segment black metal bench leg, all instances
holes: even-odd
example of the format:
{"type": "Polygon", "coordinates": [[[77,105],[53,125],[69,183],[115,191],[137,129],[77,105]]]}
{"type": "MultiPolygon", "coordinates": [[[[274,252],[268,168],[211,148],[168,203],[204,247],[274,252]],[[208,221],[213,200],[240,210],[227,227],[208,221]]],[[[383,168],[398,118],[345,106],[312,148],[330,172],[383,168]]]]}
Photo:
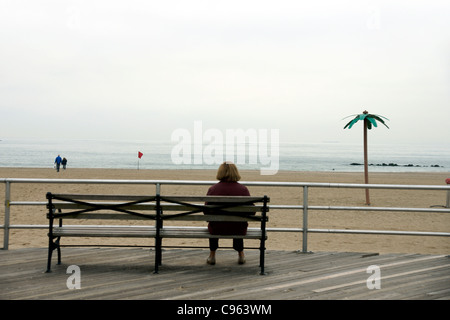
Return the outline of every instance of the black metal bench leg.
{"type": "Polygon", "coordinates": [[[58,251],[58,264],[62,263],[61,262],[60,249],[59,244],[54,243],[52,239],[50,237],[49,241],[48,254],[47,268],[46,272],[48,273],[51,272],[51,261],[53,252],[56,248],[58,251]]]}
{"type": "Polygon", "coordinates": [[[264,268],[265,260],[264,262],[265,255],[264,257],[265,253],[265,249],[266,248],[262,247],[260,249],[260,275],[265,275],[264,268]]]}
{"type": "Polygon", "coordinates": [[[57,264],[60,265],[61,263],[61,252],[59,242],[60,238],[59,236],[55,242],[50,237],[49,240],[48,255],[47,268],[46,273],[50,273],[51,271],[51,261],[53,253],[53,252],[56,248],[58,256],[58,260],[57,264]]]}
{"type": "Polygon", "coordinates": [[[265,233],[264,231],[264,235],[263,239],[260,240],[260,275],[265,275],[265,269],[264,271],[265,265],[265,233]]]}
{"type": "Polygon", "coordinates": [[[52,251],[53,251],[50,245],[49,244],[48,255],[47,268],[46,273],[50,273],[51,271],[51,265],[52,251]]]}
{"type": "Polygon", "coordinates": [[[264,266],[265,260],[264,262],[265,256],[265,251],[266,231],[266,220],[267,222],[266,215],[266,208],[268,199],[267,196],[264,196],[264,201],[263,216],[261,222],[262,238],[261,236],[260,243],[260,266],[261,270],[260,271],[260,275],[265,275],[264,266]]]}
{"type": "Polygon", "coordinates": [[[158,274],[159,270],[159,266],[161,265],[161,259],[162,261],[161,254],[161,240],[160,238],[156,238],[155,241],[155,264],[154,273],[157,274],[158,274]]]}
{"type": "Polygon", "coordinates": [[[60,241],[60,237],[58,237],[56,241],[56,246],[58,257],[58,263],[56,264],[60,265],[61,263],[61,254],[60,241]]]}

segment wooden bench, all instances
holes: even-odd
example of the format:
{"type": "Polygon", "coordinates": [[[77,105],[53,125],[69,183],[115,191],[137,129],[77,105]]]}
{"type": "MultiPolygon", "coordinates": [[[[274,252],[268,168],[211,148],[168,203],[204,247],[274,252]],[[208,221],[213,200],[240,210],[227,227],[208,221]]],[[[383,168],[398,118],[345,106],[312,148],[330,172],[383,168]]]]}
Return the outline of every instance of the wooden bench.
{"type": "Polygon", "coordinates": [[[260,241],[260,273],[264,275],[264,260],[266,233],[266,227],[269,197],[230,196],[162,196],[158,194],[153,196],[117,195],[84,195],[47,193],[47,202],[49,225],[49,236],[47,271],[51,271],[52,252],[57,249],[59,265],[61,261],[61,237],[100,237],[155,238],[155,273],[158,273],[162,260],[162,239],[167,238],[231,238],[256,239],[260,241]],[[259,227],[249,227],[246,235],[211,235],[206,225],[206,221],[244,221],[252,223],[257,222],[259,227]],[[149,225],[118,225],[102,224],[106,221],[121,220],[146,220],[149,225]],[[170,221],[205,221],[204,227],[170,225],[170,221]],[[81,223],[76,225],[66,225],[63,221],[67,219],[77,219],[81,223]],[[99,220],[103,223],[99,225],[92,224],[92,220],[99,220]]]}

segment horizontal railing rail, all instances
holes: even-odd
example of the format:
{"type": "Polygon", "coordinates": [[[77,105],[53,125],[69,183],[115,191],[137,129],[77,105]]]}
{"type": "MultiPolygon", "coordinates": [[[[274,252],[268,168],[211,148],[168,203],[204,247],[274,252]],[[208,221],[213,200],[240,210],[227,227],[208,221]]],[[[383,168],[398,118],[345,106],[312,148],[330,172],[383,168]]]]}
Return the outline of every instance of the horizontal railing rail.
{"type": "MultiPolygon", "coordinates": [[[[272,187],[285,187],[301,188],[303,203],[298,205],[279,205],[273,204],[269,206],[271,212],[276,209],[283,210],[300,210],[302,214],[302,228],[267,228],[267,232],[293,232],[302,233],[302,252],[307,252],[308,238],[308,233],[332,233],[363,234],[402,235],[427,236],[450,236],[450,232],[438,232],[395,230],[362,230],[340,229],[322,229],[308,228],[308,210],[337,211],[382,211],[403,212],[450,213],[449,203],[450,193],[450,185],[409,185],[387,184],[362,184],[340,183],[294,182],[277,182],[244,181],[240,182],[247,186],[272,187]],[[308,205],[308,194],[310,188],[336,188],[381,189],[447,191],[446,205],[443,209],[435,208],[388,207],[334,206],[314,206],[308,205]]],[[[47,202],[43,201],[11,201],[11,184],[21,183],[32,184],[84,184],[137,185],[154,185],[156,193],[161,193],[161,187],[165,185],[214,185],[217,181],[171,180],[122,180],[100,179],[45,179],[11,178],[0,178],[0,183],[5,183],[5,197],[4,224],[0,226],[4,233],[3,249],[7,250],[9,246],[9,230],[14,229],[46,229],[49,225],[26,225],[10,224],[11,206],[46,206],[47,202]]]]}

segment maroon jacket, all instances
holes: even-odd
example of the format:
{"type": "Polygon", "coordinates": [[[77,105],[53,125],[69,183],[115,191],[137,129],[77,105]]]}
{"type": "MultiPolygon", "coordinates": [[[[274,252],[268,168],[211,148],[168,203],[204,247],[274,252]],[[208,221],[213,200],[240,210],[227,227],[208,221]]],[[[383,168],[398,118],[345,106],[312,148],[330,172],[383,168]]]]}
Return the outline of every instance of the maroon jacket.
{"type": "MultiPolygon", "coordinates": [[[[245,235],[247,232],[248,222],[209,222],[208,227],[210,234],[219,235],[245,235]]],[[[237,182],[220,182],[210,187],[206,195],[231,196],[250,196],[250,193],[246,186],[242,185],[237,182]]]]}

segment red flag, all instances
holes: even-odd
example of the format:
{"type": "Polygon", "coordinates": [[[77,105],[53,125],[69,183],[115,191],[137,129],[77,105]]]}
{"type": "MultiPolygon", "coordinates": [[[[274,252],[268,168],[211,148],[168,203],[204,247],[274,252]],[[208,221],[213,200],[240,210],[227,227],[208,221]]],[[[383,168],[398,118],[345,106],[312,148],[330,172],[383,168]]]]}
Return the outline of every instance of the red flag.
{"type": "Polygon", "coordinates": [[[138,154],[138,158],[141,159],[141,158],[143,155],[144,154],[139,151],[138,154]]]}

